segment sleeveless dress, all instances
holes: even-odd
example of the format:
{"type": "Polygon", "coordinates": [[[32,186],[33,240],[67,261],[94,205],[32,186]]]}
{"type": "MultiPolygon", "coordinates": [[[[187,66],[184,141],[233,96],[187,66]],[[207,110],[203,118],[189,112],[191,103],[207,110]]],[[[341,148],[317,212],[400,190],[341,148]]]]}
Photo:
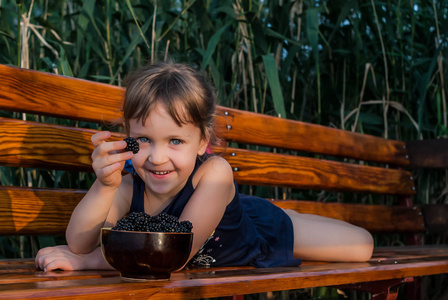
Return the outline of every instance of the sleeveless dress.
{"type": "MultiPolygon", "coordinates": [[[[241,266],[248,265],[256,267],[270,267],[299,266],[302,260],[293,258],[293,225],[288,215],[281,209],[265,199],[238,193],[238,187],[235,182],[235,196],[226,208],[224,215],[217,227],[195,256],[191,259],[190,264],[198,266],[241,266]]],[[[198,158],[196,165],[185,186],[175,197],[171,203],[162,212],[179,217],[194,191],[192,180],[194,174],[201,163],[198,158]]],[[[134,173],[133,194],[130,212],[144,212],[144,189],[146,184],[134,173]]]]}

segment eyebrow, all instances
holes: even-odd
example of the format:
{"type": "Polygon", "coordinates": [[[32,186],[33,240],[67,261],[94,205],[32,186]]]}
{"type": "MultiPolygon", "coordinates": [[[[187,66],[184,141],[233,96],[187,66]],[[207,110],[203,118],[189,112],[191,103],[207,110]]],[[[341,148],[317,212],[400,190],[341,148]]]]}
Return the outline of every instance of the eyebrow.
{"type": "Polygon", "coordinates": [[[186,134],[188,135],[183,136],[185,135],[170,135],[169,134],[168,139],[182,139],[191,138],[191,134],[186,134]]]}
{"type": "MultiPolygon", "coordinates": [[[[184,135],[180,134],[173,134],[166,136],[166,139],[184,139],[191,138],[192,136],[189,132],[184,135]]],[[[131,130],[131,136],[136,137],[151,137],[149,136],[151,135],[146,132],[132,132],[131,130]]]]}

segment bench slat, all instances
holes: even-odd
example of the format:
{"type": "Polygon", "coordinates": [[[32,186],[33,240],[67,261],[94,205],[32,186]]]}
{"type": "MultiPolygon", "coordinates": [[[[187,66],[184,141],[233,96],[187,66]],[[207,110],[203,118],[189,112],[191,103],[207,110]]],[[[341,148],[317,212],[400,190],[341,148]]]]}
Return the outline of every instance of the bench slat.
{"type": "MultiPolygon", "coordinates": [[[[225,157],[233,167],[239,169],[234,173],[236,181],[242,184],[263,185],[347,191],[381,193],[403,195],[413,194],[413,183],[410,172],[402,170],[396,170],[321,160],[310,158],[228,148],[225,157]]],[[[91,154],[93,150],[90,139],[95,130],[74,128],[61,126],[0,118],[0,163],[9,166],[24,166],[44,169],[48,168],[77,170],[91,172],[91,154]]],[[[122,139],[124,135],[116,133],[112,139],[122,139]]]]}
{"type": "Polygon", "coordinates": [[[404,142],[386,139],[318,125],[285,119],[222,107],[220,107],[216,118],[218,131],[227,140],[232,140],[247,144],[264,145],[268,146],[336,156],[390,164],[400,166],[407,166],[409,163],[404,142]],[[230,129],[226,130],[228,124],[230,129]]]}
{"type": "MultiPolygon", "coordinates": [[[[32,235],[36,234],[47,235],[64,235],[72,211],[86,193],[81,190],[45,189],[5,186],[0,186],[0,231],[0,235],[32,235]]],[[[314,201],[280,200],[269,199],[276,205],[285,209],[291,209],[303,213],[315,214],[338,219],[360,226],[372,232],[424,232],[424,221],[419,208],[409,208],[398,206],[369,205],[334,203],[327,203],[314,201]]]]}
{"type": "MultiPolygon", "coordinates": [[[[30,268],[29,273],[20,279],[19,283],[10,283],[0,284],[0,299],[48,299],[60,297],[67,299],[90,299],[97,296],[103,299],[122,298],[132,295],[137,298],[162,299],[192,299],[217,297],[293,289],[309,288],[319,286],[333,286],[361,282],[385,280],[437,274],[448,272],[448,250],[430,247],[417,247],[418,251],[425,253],[421,257],[417,252],[413,254],[413,258],[407,257],[400,258],[394,260],[384,259],[380,249],[379,256],[375,249],[374,257],[367,263],[319,263],[307,262],[299,267],[281,268],[218,268],[195,270],[189,270],[173,273],[170,281],[146,282],[124,282],[117,276],[111,276],[100,271],[105,277],[82,279],[77,276],[64,278],[60,275],[67,272],[48,272],[36,271],[30,268]],[[444,251],[444,255],[429,255],[433,250],[444,251]],[[50,276],[54,276],[54,280],[48,280],[50,276]],[[27,283],[25,276],[30,277],[27,283]],[[40,277],[40,281],[32,281],[40,277]]],[[[399,257],[401,246],[392,252],[399,257]]]]}
{"type": "Polygon", "coordinates": [[[124,89],[119,87],[100,83],[41,72],[2,65],[0,65],[0,103],[0,109],[12,111],[25,112],[53,116],[57,116],[69,119],[89,121],[98,123],[103,121],[110,122],[116,121],[120,116],[120,110],[124,93],[124,89]]]}
{"type": "MultiPolygon", "coordinates": [[[[91,156],[93,149],[91,142],[91,137],[97,130],[85,129],[24,121],[5,118],[0,118],[0,161],[1,165],[48,169],[58,169],[84,171],[91,172],[91,156]]],[[[114,134],[114,139],[124,138],[124,134],[114,134]]]]}
{"type": "Polygon", "coordinates": [[[64,235],[69,220],[74,208],[81,199],[85,195],[85,191],[54,189],[35,189],[20,187],[0,186],[0,235],[64,235]]]}
{"type": "Polygon", "coordinates": [[[399,195],[414,195],[414,185],[411,173],[403,170],[390,169],[315,159],[281,154],[228,148],[225,157],[233,168],[237,170],[234,174],[234,178],[241,184],[280,186],[340,191],[346,191],[376,193],[399,195]]]}
{"type": "MultiPolygon", "coordinates": [[[[406,151],[404,142],[385,139],[317,125],[283,119],[219,106],[216,111],[217,117],[216,129],[226,139],[245,143],[296,150],[385,163],[401,166],[406,166],[410,163],[406,156],[406,151]],[[231,129],[227,130],[227,125],[231,125],[231,129]]],[[[120,117],[120,112],[124,89],[120,87],[73,78],[35,71],[0,65],[0,109],[54,116],[70,119],[90,121],[100,123],[116,122],[120,117]]]]}
{"type": "Polygon", "coordinates": [[[403,233],[410,232],[414,233],[421,232],[425,232],[425,226],[423,217],[421,213],[421,209],[417,207],[409,208],[402,206],[371,205],[365,204],[355,204],[331,203],[312,201],[280,200],[271,200],[274,204],[284,209],[291,209],[301,213],[314,214],[345,221],[364,228],[371,232],[384,232],[403,233]]]}

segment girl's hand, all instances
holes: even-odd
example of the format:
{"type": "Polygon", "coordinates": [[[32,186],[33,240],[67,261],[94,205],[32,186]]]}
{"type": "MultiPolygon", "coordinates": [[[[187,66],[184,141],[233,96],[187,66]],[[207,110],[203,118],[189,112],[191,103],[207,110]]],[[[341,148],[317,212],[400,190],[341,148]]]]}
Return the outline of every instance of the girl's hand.
{"type": "Polygon", "coordinates": [[[56,269],[69,270],[81,270],[86,269],[87,263],[85,258],[86,254],[78,255],[71,252],[68,246],[62,245],[61,246],[49,247],[40,249],[36,256],[35,263],[36,263],[36,267],[45,271],[51,271],[56,269]]]}
{"type": "Polygon", "coordinates": [[[111,133],[107,131],[102,131],[93,135],[91,139],[92,143],[95,148],[92,154],[92,166],[96,174],[97,178],[103,185],[116,188],[120,185],[122,176],[121,173],[124,167],[126,160],[132,158],[133,154],[131,151],[123,151],[126,147],[126,141],[106,142],[105,140],[111,136],[111,133]]]}
{"type": "Polygon", "coordinates": [[[60,245],[59,246],[43,248],[38,251],[35,259],[36,267],[45,271],[50,271],[58,269],[67,270],[103,269],[112,269],[107,263],[102,256],[101,250],[99,247],[87,254],[76,254],[71,251],[67,245],[60,245]]]}

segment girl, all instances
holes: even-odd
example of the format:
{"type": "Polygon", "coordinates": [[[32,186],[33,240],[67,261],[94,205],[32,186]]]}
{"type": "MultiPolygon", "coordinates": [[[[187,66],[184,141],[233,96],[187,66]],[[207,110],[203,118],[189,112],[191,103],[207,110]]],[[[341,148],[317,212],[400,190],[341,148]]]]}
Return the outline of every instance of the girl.
{"type": "Polygon", "coordinates": [[[94,148],[92,165],[97,177],[90,190],[74,210],[66,232],[68,246],[59,246],[41,249],[36,256],[36,266],[45,270],[63,269],[67,270],[111,268],[102,257],[99,243],[101,227],[112,227],[122,217],[130,212],[141,211],[154,215],[164,212],[192,222],[194,237],[190,260],[191,264],[212,266],[249,265],[257,267],[294,266],[300,265],[300,259],[327,261],[366,261],[371,257],[373,246],[372,236],[363,229],[344,222],[314,215],[300,214],[291,210],[283,210],[264,199],[239,194],[230,166],[224,158],[206,153],[208,143],[216,141],[213,132],[213,118],[216,100],[213,89],[202,74],[185,65],[170,63],[157,63],[138,70],[125,78],[127,87],[123,109],[124,123],[127,135],[137,139],[141,150],[136,154],[125,150],[125,141],[109,142],[105,141],[111,136],[109,132],[99,132],[91,137],[94,148]],[[133,172],[122,177],[122,171],[128,159],[132,159],[133,172]]]}

